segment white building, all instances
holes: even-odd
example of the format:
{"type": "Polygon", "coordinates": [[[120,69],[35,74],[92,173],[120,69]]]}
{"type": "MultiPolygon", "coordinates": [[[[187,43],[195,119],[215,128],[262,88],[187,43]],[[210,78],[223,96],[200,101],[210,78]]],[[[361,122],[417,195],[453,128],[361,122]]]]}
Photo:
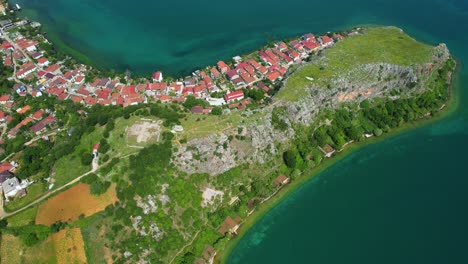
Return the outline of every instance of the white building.
{"type": "Polygon", "coordinates": [[[6,200],[9,200],[9,198],[15,197],[19,195],[23,195],[26,193],[25,192],[24,188],[27,187],[22,184],[20,184],[19,180],[15,177],[7,179],[5,182],[2,183],[2,187],[4,195],[6,200]]]}

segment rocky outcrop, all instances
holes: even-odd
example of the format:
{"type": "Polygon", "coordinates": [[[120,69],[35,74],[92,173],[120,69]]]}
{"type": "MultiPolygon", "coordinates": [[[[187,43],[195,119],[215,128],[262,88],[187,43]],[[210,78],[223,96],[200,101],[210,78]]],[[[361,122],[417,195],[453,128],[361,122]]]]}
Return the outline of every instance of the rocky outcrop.
{"type": "MultiPolygon", "coordinates": [[[[311,123],[322,108],[336,108],[346,102],[358,102],[370,98],[387,96],[393,90],[399,91],[392,98],[397,98],[401,96],[410,96],[415,93],[424,91],[424,84],[434,70],[438,69],[451,57],[445,43],[435,47],[431,61],[424,64],[402,66],[385,63],[376,63],[359,65],[348,72],[337,74],[331,78],[327,87],[314,86],[306,87],[307,93],[296,102],[277,101],[261,110],[257,120],[249,124],[243,125],[243,141],[229,139],[238,134],[237,128],[225,132],[191,140],[182,146],[173,156],[173,161],[179,170],[189,173],[208,173],[212,175],[217,175],[245,162],[253,162],[264,163],[278,153],[278,145],[287,143],[295,136],[294,124],[307,125],[311,123]],[[285,109],[284,113],[280,118],[288,125],[287,129],[281,130],[276,128],[272,123],[273,108],[281,107],[285,109]]],[[[245,115],[253,114],[248,109],[245,115]]]]}

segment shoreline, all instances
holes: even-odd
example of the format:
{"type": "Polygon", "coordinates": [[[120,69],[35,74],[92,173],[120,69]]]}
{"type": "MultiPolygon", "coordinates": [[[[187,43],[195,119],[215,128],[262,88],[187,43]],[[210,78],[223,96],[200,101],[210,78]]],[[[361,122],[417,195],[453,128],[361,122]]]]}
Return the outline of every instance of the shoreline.
{"type": "Polygon", "coordinates": [[[452,56],[456,62],[456,68],[449,89],[450,96],[444,107],[435,115],[428,116],[403,125],[379,137],[375,136],[356,143],[351,143],[338,154],[324,160],[318,167],[306,170],[301,173],[301,177],[278,190],[272,197],[256,207],[254,210],[239,227],[237,235],[228,242],[224,250],[216,253],[213,263],[217,263],[225,264],[240,241],[255,224],[281,202],[300,188],[305,183],[313,179],[332,166],[355,152],[369,145],[381,142],[388,139],[402,135],[406,132],[416,130],[440,121],[445,118],[449,117],[457,111],[460,102],[459,98],[460,86],[461,65],[458,59],[452,56]]]}
{"type": "MultiPolygon", "coordinates": [[[[276,191],[269,199],[255,208],[253,213],[244,221],[239,229],[238,235],[227,243],[225,250],[218,253],[215,259],[215,263],[225,263],[243,237],[256,223],[281,202],[305,183],[313,179],[329,168],[349,155],[371,144],[377,143],[387,139],[395,137],[412,130],[415,130],[439,121],[450,116],[458,109],[459,103],[459,96],[460,62],[456,60],[458,66],[455,71],[449,89],[449,98],[446,103],[444,108],[435,114],[428,117],[422,117],[419,119],[405,124],[379,137],[375,137],[369,138],[355,144],[351,144],[336,155],[330,158],[326,159],[318,166],[304,170],[298,179],[276,191]]],[[[81,62],[89,66],[95,67],[100,71],[108,69],[93,66],[93,63],[88,63],[89,57],[65,44],[56,34],[48,34],[47,37],[60,51],[77,60],[76,56],[80,57],[79,60],[86,57],[86,62],[81,62]]]]}
{"type": "MultiPolygon", "coordinates": [[[[119,74],[124,74],[128,69],[132,74],[132,79],[147,78],[154,71],[150,70],[141,71],[133,69],[131,65],[125,69],[118,67],[122,66],[117,64],[116,68],[102,62],[106,58],[97,59],[92,56],[97,52],[90,50],[75,48],[60,37],[58,31],[54,31],[47,25],[51,22],[46,22],[42,21],[41,24],[41,32],[47,39],[57,50],[57,51],[69,56],[79,64],[83,64],[108,75],[112,73],[119,74]]],[[[246,47],[244,52],[238,53],[232,53],[232,55],[225,58],[219,58],[207,64],[197,63],[192,70],[186,72],[178,70],[175,74],[162,68],[158,69],[165,73],[165,76],[175,79],[181,79],[191,76],[193,72],[215,65],[217,60],[222,60],[227,61],[231,60],[234,55],[242,56],[249,55],[256,52],[260,49],[265,49],[268,45],[276,42],[299,38],[303,34],[308,33],[304,31],[300,33],[289,33],[274,39],[264,39],[264,42],[251,48],[246,47]]],[[[346,24],[321,32],[316,32],[313,34],[318,36],[330,33],[335,33],[347,31],[357,28],[365,28],[384,27],[388,26],[387,24],[373,23],[360,23],[358,24],[346,24]]],[[[17,13],[17,17],[23,19],[30,17],[34,21],[40,21],[40,16],[35,9],[29,8],[24,4],[22,12],[17,13]]]]}

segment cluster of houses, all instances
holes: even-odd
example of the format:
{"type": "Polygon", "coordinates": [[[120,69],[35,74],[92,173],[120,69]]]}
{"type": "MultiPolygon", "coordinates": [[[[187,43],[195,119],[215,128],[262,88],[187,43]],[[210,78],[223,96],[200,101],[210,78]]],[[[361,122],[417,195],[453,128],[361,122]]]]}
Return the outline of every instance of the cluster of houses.
{"type": "MultiPolygon", "coordinates": [[[[261,81],[266,80],[272,83],[280,81],[286,73],[291,65],[300,63],[312,53],[328,47],[338,40],[343,39],[341,35],[315,37],[313,34],[307,34],[298,39],[291,41],[287,44],[283,42],[278,42],[272,47],[249,55],[244,59],[238,56],[233,58],[233,63],[229,64],[223,61],[219,61],[216,66],[196,71],[189,77],[169,82],[164,81],[162,72],[158,71],[152,74],[152,80],[144,83],[129,85],[123,84],[118,79],[101,78],[85,82],[86,68],[83,64],[74,69],[66,69],[61,63],[51,63],[47,58],[45,52],[39,49],[37,41],[30,40],[15,32],[12,38],[13,44],[4,39],[0,46],[4,65],[17,67],[15,77],[21,81],[31,80],[36,81],[35,86],[24,90],[22,95],[40,96],[44,94],[55,95],[60,100],[69,99],[87,106],[92,106],[96,104],[107,105],[120,105],[124,107],[152,101],[160,101],[164,103],[184,102],[189,95],[208,101],[211,106],[228,105],[244,100],[242,88],[257,89],[263,89],[266,93],[270,88],[261,81]],[[221,98],[213,98],[209,96],[214,92],[225,92],[225,96],[221,98]]],[[[236,105],[242,110],[249,102],[244,102],[236,105]]]]}
{"type": "MultiPolygon", "coordinates": [[[[204,114],[210,113],[213,107],[226,105],[230,109],[244,109],[252,102],[244,93],[244,89],[257,89],[263,91],[266,96],[270,88],[269,84],[281,81],[291,65],[298,64],[315,52],[333,45],[337,41],[343,39],[342,35],[335,34],[330,37],[326,35],[317,37],[310,33],[289,42],[278,42],[270,47],[248,55],[243,58],[236,56],[230,64],[220,60],[216,65],[194,72],[191,76],[166,82],[161,71],[153,72],[151,80],[129,85],[120,82],[119,78],[99,78],[87,81],[88,68],[84,65],[76,65],[74,69],[69,69],[60,62],[50,62],[45,51],[40,49],[38,41],[29,39],[16,32],[3,37],[0,48],[4,65],[14,67],[14,78],[18,83],[13,89],[18,95],[38,97],[49,95],[55,96],[59,100],[71,100],[77,103],[90,107],[96,104],[126,106],[159,101],[163,103],[183,103],[189,95],[206,101],[211,107],[196,106],[191,109],[193,113],[204,114]]],[[[14,137],[23,127],[28,126],[30,131],[35,134],[40,134],[47,126],[52,125],[56,122],[53,114],[46,115],[42,112],[36,112],[26,117],[12,129],[8,133],[8,137],[14,137]]],[[[4,109],[10,109],[14,104],[11,94],[0,95],[0,105],[4,109]]],[[[11,122],[11,116],[0,111],[0,121],[11,122]]],[[[20,115],[25,114],[28,108],[16,110],[20,115]]]]}
{"type": "MultiPolygon", "coordinates": [[[[36,111],[32,111],[31,107],[28,105],[16,109],[15,112],[20,115],[21,121],[8,131],[7,136],[9,138],[14,138],[21,130],[22,132],[25,126],[31,133],[35,135],[39,135],[49,127],[54,125],[56,122],[56,120],[53,113],[48,110],[40,109],[36,111]]],[[[2,95],[0,98],[0,105],[5,109],[10,109],[14,104],[13,100],[11,95],[2,95]]],[[[0,123],[9,123],[13,120],[13,116],[8,114],[1,110],[0,111],[0,123]]]]}

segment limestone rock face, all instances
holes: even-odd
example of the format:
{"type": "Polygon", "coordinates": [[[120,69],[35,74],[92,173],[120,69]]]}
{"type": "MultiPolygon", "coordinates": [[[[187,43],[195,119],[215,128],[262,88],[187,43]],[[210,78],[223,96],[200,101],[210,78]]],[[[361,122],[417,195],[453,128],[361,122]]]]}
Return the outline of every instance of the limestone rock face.
{"type": "MultiPolygon", "coordinates": [[[[450,58],[450,54],[445,44],[441,44],[434,48],[433,55],[430,62],[408,66],[402,66],[385,63],[376,63],[359,65],[348,72],[336,74],[331,80],[327,87],[314,86],[306,87],[307,92],[298,102],[277,101],[273,97],[273,103],[260,110],[261,114],[257,115],[259,119],[252,123],[242,125],[242,134],[243,140],[231,139],[238,134],[237,128],[213,134],[206,137],[193,139],[180,147],[173,157],[173,161],[179,170],[189,173],[207,173],[211,175],[220,174],[243,163],[264,163],[279,152],[278,145],[287,144],[295,135],[294,125],[307,125],[311,124],[323,108],[334,109],[347,102],[359,102],[369,98],[386,97],[394,99],[404,96],[410,96],[425,91],[424,83],[434,71],[438,69],[450,58]],[[272,123],[272,112],[277,106],[285,109],[284,114],[280,117],[289,127],[284,130],[278,130],[272,123]],[[388,94],[395,89],[394,96],[388,94]]],[[[251,110],[245,110],[245,117],[252,116],[251,110]]]]}

